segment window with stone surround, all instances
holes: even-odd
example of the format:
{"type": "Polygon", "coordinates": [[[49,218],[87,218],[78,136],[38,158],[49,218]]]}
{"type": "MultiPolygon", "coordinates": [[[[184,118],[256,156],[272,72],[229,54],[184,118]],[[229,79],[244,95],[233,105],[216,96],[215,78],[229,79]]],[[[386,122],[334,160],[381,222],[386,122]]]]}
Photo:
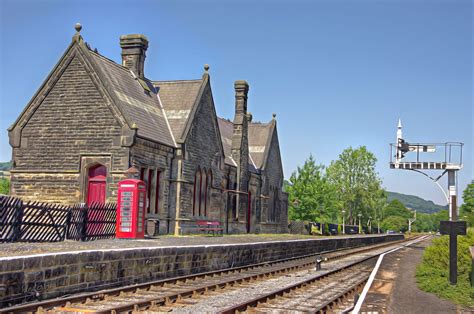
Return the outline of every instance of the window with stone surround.
{"type": "Polygon", "coordinates": [[[158,214],[159,212],[160,183],[160,178],[161,170],[143,167],[140,170],[140,179],[145,183],[147,191],[147,214],[158,214]]]}
{"type": "Polygon", "coordinates": [[[199,216],[202,216],[205,210],[205,205],[206,189],[207,181],[206,170],[205,168],[201,170],[201,179],[199,192],[199,216]]]}
{"type": "Polygon", "coordinates": [[[278,217],[279,203],[278,190],[275,186],[270,186],[269,195],[270,196],[267,209],[267,221],[270,222],[276,222],[278,217]]]}
{"type": "Polygon", "coordinates": [[[152,192],[154,185],[153,187],[154,170],[152,169],[148,169],[148,174],[146,182],[147,190],[147,213],[149,214],[151,213],[152,203],[154,206],[154,203],[152,197],[154,196],[152,192]]]}
{"type": "Polygon", "coordinates": [[[204,215],[207,216],[207,211],[208,205],[210,208],[211,200],[211,193],[213,176],[212,174],[212,170],[209,169],[206,180],[206,191],[205,200],[204,215]]]}
{"type": "Polygon", "coordinates": [[[201,171],[199,167],[198,167],[195,173],[194,183],[193,192],[193,216],[196,216],[197,212],[200,212],[200,198],[201,192],[200,194],[201,178],[201,171]]]}
{"type": "Polygon", "coordinates": [[[159,208],[160,188],[161,184],[160,180],[161,176],[161,171],[157,170],[156,172],[155,187],[155,202],[154,213],[158,214],[159,212],[159,208]]]}
{"type": "MultiPolygon", "coordinates": [[[[232,192],[231,195],[231,201],[232,215],[232,219],[234,220],[238,220],[237,209],[237,194],[234,192],[232,192]]],[[[237,184],[235,181],[232,186],[232,189],[235,191],[237,188],[237,184]]]]}
{"type": "Polygon", "coordinates": [[[211,192],[212,184],[212,178],[213,178],[211,170],[207,171],[206,168],[201,169],[199,166],[195,173],[193,191],[193,216],[207,216],[208,212],[207,210],[210,203],[211,192]]]}

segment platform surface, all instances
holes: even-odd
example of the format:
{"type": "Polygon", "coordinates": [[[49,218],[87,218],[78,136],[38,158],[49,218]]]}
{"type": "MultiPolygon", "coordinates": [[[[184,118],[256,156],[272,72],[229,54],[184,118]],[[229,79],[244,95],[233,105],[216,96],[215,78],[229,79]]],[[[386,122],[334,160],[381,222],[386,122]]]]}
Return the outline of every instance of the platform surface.
{"type": "Polygon", "coordinates": [[[441,299],[433,294],[422,291],[418,288],[415,275],[417,266],[421,261],[424,250],[432,241],[426,240],[412,245],[386,255],[383,260],[361,309],[361,313],[455,313],[469,311],[446,300],[441,299]]]}
{"type": "Polygon", "coordinates": [[[16,257],[37,255],[49,253],[62,253],[82,251],[104,251],[108,250],[149,248],[189,246],[216,245],[225,245],[269,242],[299,240],[314,240],[330,238],[357,237],[364,237],[383,236],[386,234],[331,236],[326,237],[320,236],[285,234],[270,234],[266,235],[246,234],[244,235],[204,236],[171,236],[167,235],[144,239],[137,240],[125,239],[108,239],[83,242],[67,240],[66,241],[49,243],[24,243],[20,242],[12,243],[0,243],[0,260],[10,257],[16,257]]]}

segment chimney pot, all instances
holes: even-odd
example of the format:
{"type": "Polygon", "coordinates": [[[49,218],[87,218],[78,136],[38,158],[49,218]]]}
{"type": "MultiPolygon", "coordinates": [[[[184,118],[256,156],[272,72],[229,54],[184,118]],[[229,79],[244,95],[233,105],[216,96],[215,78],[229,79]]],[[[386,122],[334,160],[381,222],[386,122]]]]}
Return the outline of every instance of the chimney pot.
{"type": "Polygon", "coordinates": [[[235,80],[234,87],[236,92],[239,91],[241,91],[245,93],[245,97],[247,97],[247,93],[249,89],[249,84],[244,80],[237,80],[236,82],[235,80]]]}
{"type": "Polygon", "coordinates": [[[128,68],[133,72],[140,78],[144,78],[144,64],[146,56],[146,51],[148,47],[148,40],[146,36],[141,34],[130,34],[128,35],[122,35],[120,38],[120,45],[122,49],[122,65],[128,68]]]}

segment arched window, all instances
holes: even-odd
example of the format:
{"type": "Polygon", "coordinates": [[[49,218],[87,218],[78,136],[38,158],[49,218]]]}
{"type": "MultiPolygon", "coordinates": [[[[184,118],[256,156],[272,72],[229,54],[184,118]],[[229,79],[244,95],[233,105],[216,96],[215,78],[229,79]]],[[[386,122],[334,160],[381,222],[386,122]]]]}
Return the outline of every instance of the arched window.
{"type": "MultiPolygon", "coordinates": [[[[236,220],[238,220],[237,202],[237,198],[236,193],[231,193],[231,198],[232,214],[232,218],[236,220]]],[[[232,189],[235,190],[237,189],[237,184],[235,181],[232,186],[232,189]]]]}
{"type": "Polygon", "coordinates": [[[270,186],[270,197],[268,207],[267,219],[271,222],[275,222],[276,221],[278,202],[278,195],[276,187],[270,186]]]}
{"type": "Polygon", "coordinates": [[[152,169],[148,169],[148,176],[145,182],[147,187],[147,213],[150,214],[152,206],[152,196],[153,196],[152,192],[154,176],[154,170],[152,169]]]}
{"type": "Polygon", "coordinates": [[[200,194],[201,176],[201,172],[199,167],[198,167],[195,173],[194,183],[193,200],[193,216],[196,216],[196,210],[200,205],[200,194]],[[199,201],[199,206],[198,204],[199,201]]]}
{"type": "Polygon", "coordinates": [[[204,201],[204,216],[207,216],[207,208],[208,204],[210,204],[211,191],[212,185],[212,172],[213,171],[209,170],[206,177],[206,185],[204,201]]]}
{"type": "Polygon", "coordinates": [[[155,213],[159,213],[159,206],[160,188],[160,179],[161,171],[159,170],[156,171],[155,189],[155,207],[154,211],[155,213]]]}
{"type": "Polygon", "coordinates": [[[207,181],[206,168],[202,169],[201,174],[200,194],[200,200],[199,198],[200,203],[199,210],[199,216],[205,215],[206,197],[206,191],[207,181]]]}
{"type": "Polygon", "coordinates": [[[279,202],[278,189],[276,188],[274,188],[274,196],[273,213],[273,221],[276,222],[278,217],[279,207],[279,202]]]}

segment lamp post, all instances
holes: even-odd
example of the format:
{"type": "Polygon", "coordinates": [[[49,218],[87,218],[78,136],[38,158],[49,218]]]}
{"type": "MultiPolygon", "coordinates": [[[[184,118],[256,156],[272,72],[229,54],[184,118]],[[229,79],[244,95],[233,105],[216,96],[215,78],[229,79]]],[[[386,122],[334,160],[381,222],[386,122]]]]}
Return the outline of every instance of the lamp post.
{"type": "Polygon", "coordinates": [[[363,233],[362,232],[361,223],[361,218],[362,214],[359,213],[357,216],[359,217],[359,234],[363,233]]]}
{"type": "Polygon", "coordinates": [[[345,234],[345,212],[346,212],[343,208],[342,213],[342,234],[345,234]]]}
{"type": "Polygon", "coordinates": [[[368,226],[369,234],[373,233],[372,232],[372,218],[373,217],[369,216],[368,224],[367,224],[368,226]]]}

